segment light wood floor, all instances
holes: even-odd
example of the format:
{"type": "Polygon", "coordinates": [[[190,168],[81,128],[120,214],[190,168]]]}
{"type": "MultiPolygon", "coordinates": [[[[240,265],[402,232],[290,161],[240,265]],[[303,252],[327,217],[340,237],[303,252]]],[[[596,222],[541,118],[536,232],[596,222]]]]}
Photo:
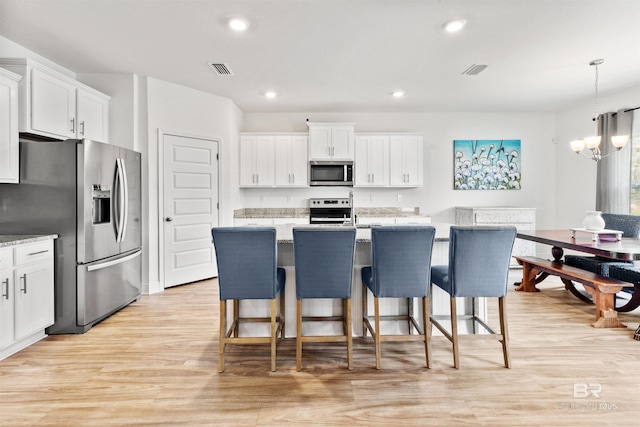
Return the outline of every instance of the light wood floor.
{"type": "Polygon", "coordinates": [[[433,368],[427,371],[420,343],[382,343],[382,370],[376,372],[373,342],[357,338],[354,343],[354,371],[347,371],[345,344],[308,344],[304,351],[304,372],[295,371],[295,341],[290,339],[278,346],[278,372],[270,373],[268,346],[229,347],[226,373],[217,374],[218,322],[217,285],[213,280],[173,288],[161,293],[143,298],[82,335],[51,336],[0,363],[0,426],[38,425],[232,425],[245,426],[326,425],[336,426],[415,425],[423,426],[468,425],[499,426],[531,425],[550,426],[640,425],[640,342],[631,338],[640,318],[640,313],[620,314],[628,329],[592,329],[593,307],[574,299],[556,280],[539,286],[543,291],[536,294],[509,292],[508,305],[513,369],[504,369],[498,341],[462,341],[460,370],[453,369],[449,343],[442,337],[433,337],[433,368]],[[586,388],[596,391],[601,386],[599,396],[584,397],[586,388]]]}

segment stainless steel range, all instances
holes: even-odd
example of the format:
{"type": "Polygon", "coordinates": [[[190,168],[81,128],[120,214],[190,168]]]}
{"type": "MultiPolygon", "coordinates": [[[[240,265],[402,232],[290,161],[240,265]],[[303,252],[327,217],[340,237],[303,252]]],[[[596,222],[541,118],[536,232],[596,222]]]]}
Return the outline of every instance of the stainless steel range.
{"type": "Polygon", "coordinates": [[[321,198],[313,198],[309,200],[310,220],[310,224],[352,224],[352,202],[350,198],[331,198],[327,199],[321,198]]]}

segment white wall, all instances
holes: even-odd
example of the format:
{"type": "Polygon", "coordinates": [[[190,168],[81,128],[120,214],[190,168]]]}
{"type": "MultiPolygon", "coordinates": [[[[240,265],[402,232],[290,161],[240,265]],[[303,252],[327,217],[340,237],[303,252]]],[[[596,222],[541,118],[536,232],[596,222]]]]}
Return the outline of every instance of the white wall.
{"type": "MultiPolygon", "coordinates": [[[[556,149],[554,143],[556,124],[555,114],[551,113],[245,113],[241,131],[274,131],[307,132],[306,118],[313,122],[355,122],[356,132],[409,132],[422,134],[424,139],[424,187],[415,189],[354,189],[356,206],[382,206],[419,207],[422,213],[430,214],[435,222],[454,222],[454,206],[512,206],[537,208],[537,225],[541,228],[552,228],[555,224],[556,199],[555,192],[556,149]],[[453,139],[520,139],[522,155],[522,189],[505,191],[471,191],[453,190],[453,139]],[[397,201],[398,194],[402,195],[402,202],[397,201]]],[[[278,189],[269,190],[243,189],[245,207],[269,207],[273,206],[300,207],[306,206],[306,199],[310,197],[344,197],[350,190],[337,188],[313,188],[296,190],[278,189]]]]}
{"type": "Polygon", "coordinates": [[[237,165],[238,161],[237,135],[239,130],[238,125],[242,119],[242,113],[229,99],[151,78],[146,79],[148,119],[148,144],[146,152],[149,171],[147,188],[142,190],[148,195],[148,220],[149,286],[151,291],[162,289],[159,279],[159,258],[160,254],[159,229],[160,206],[158,197],[159,185],[158,164],[159,132],[172,132],[220,140],[219,151],[220,159],[219,166],[220,176],[219,185],[220,215],[219,220],[221,225],[232,225],[233,210],[240,207],[240,197],[238,189],[237,165]]]}
{"type": "MultiPolygon", "coordinates": [[[[568,110],[558,113],[558,125],[557,132],[558,140],[556,157],[558,162],[556,187],[557,197],[556,227],[561,228],[580,227],[586,210],[595,210],[596,163],[571,151],[569,141],[582,138],[595,133],[595,123],[591,120],[594,116],[594,104],[592,98],[586,100],[584,104],[568,110]]],[[[640,107],[640,84],[609,95],[598,97],[598,109],[599,113],[615,111],[624,108],[640,107]]],[[[637,121],[633,129],[638,129],[640,125],[637,121]]]]}

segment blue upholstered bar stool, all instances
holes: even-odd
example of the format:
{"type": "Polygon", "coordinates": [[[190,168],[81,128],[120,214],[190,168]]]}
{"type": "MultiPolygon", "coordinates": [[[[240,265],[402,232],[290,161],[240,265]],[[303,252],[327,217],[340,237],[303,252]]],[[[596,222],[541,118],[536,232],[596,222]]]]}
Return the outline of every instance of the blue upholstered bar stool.
{"type": "Polygon", "coordinates": [[[219,372],[223,372],[225,367],[225,344],[260,344],[269,343],[271,347],[271,371],[276,371],[276,338],[279,333],[284,337],[284,302],[285,270],[276,266],[277,257],[276,232],[274,227],[219,227],[211,229],[215,249],[218,269],[218,280],[220,291],[220,330],[219,353],[219,372]],[[271,300],[270,317],[246,318],[239,318],[239,300],[271,300]],[[270,322],[270,336],[239,337],[239,326],[241,322],[270,322]],[[233,301],[233,324],[227,329],[226,308],[228,299],[233,301]],[[280,314],[277,313],[277,296],[280,295],[280,314]]]}
{"type": "MultiPolygon", "coordinates": [[[[456,297],[497,297],[499,302],[500,334],[495,335],[502,344],[505,367],[511,367],[508,343],[508,332],[505,306],[506,306],[507,283],[511,253],[517,229],[511,226],[452,226],[450,230],[449,253],[449,264],[432,266],[431,281],[450,295],[451,334],[432,316],[432,322],[453,344],[454,367],[459,369],[458,319],[456,308],[456,297]]],[[[475,301],[473,302],[474,312],[469,318],[476,324],[484,328],[490,333],[495,333],[484,321],[475,315],[475,301]]]]}
{"type": "Polygon", "coordinates": [[[376,369],[380,369],[381,359],[381,341],[423,341],[425,348],[426,367],[430,368],[430,346],[429,293],[431,282],[431,256],[435,233],[435,228],[431,226],[379,226],[371,228],[371,247],[372,265],[361,269],[363,288],[363,320],[365,334],[368,329],[374,340],[376,355],[376,369]],[[380,315],[379,298],[408,298],[407,315],[380,315]],[[380,320],[385,321],[407,321],[409,327],[407,335],[385,335],[381,333],[380,320]],[[416,297],[421,299],[423,321],[421,326],[413,315],[413,299],[416,297]],[[367,289],[371,291],[374,297],[374,315],[372,320],[368,316],[367,289]],[[412,328],[416,330],[418,334],[411,334],[412,328]],[[375,327],[370,324],[373,319],[375,327]]]}
{"type": "Polygon", "coordinates": [[[342,227],[320,228],[294,228],[293,233],[295,268],[297,309],[296,370],[302,370],[302,344],[306,342],[347,342],[348,370],[353,368],[352,346],[351,299],[352,277],[356,238],[356,230],[352,227],[342,227]],[[302,303],[303,299],[341,299],[343,303],[342,315],[338,317],[328,316],[304,317],[302,311],[302,303]],[[341,321],[343,326],[343,335],[303,335],[302,329],[303,323],[313,321],[341,321]]]}
{"type": "MultiPolygon", "coordinates": [[[[622,272],[622,275],[630,275],[625,270],[629,267],[632,271],[634,266],[633,261],[622,261],[596,256],[569,255],[565,255],[564,260],[564,264],[580,268],[609,278],[611,267],[620,267],[615,269],[616,273],[612,277],[622,280],[618,275],[622,272]]],[[[602,217],[605,223],[605,228],[612,230],[623,231],[622,238],[636,238],[640,237],[640,216],[634,215],[602,213],[602,217]]],[[[586,302],[591,303],[591,298],[586,292],[582,292],[576,288],[572,282],[568,281],[563,281],[566,289],[570,291],[573,295],[586,302]]],[[[634,309],[632,305],[636,305],[635,300],[633,304],[617,311],[629,311],[634,309]]],[[[624,288],[630,290],[634,288],[624,288]]]]}

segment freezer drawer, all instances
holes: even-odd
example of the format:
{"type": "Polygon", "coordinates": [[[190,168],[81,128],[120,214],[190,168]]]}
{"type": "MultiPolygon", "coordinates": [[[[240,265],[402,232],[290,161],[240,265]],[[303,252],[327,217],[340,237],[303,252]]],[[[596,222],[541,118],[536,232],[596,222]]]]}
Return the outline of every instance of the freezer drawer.
{"type": "Polygon", "coordinates": [[[128,253],[89,264],[78,265],[77,270],[78,283],[77,306],[77,325],[83,327],[89,327],[139,298],[141,291],[141,250],[137,249],[128,253]]]}

